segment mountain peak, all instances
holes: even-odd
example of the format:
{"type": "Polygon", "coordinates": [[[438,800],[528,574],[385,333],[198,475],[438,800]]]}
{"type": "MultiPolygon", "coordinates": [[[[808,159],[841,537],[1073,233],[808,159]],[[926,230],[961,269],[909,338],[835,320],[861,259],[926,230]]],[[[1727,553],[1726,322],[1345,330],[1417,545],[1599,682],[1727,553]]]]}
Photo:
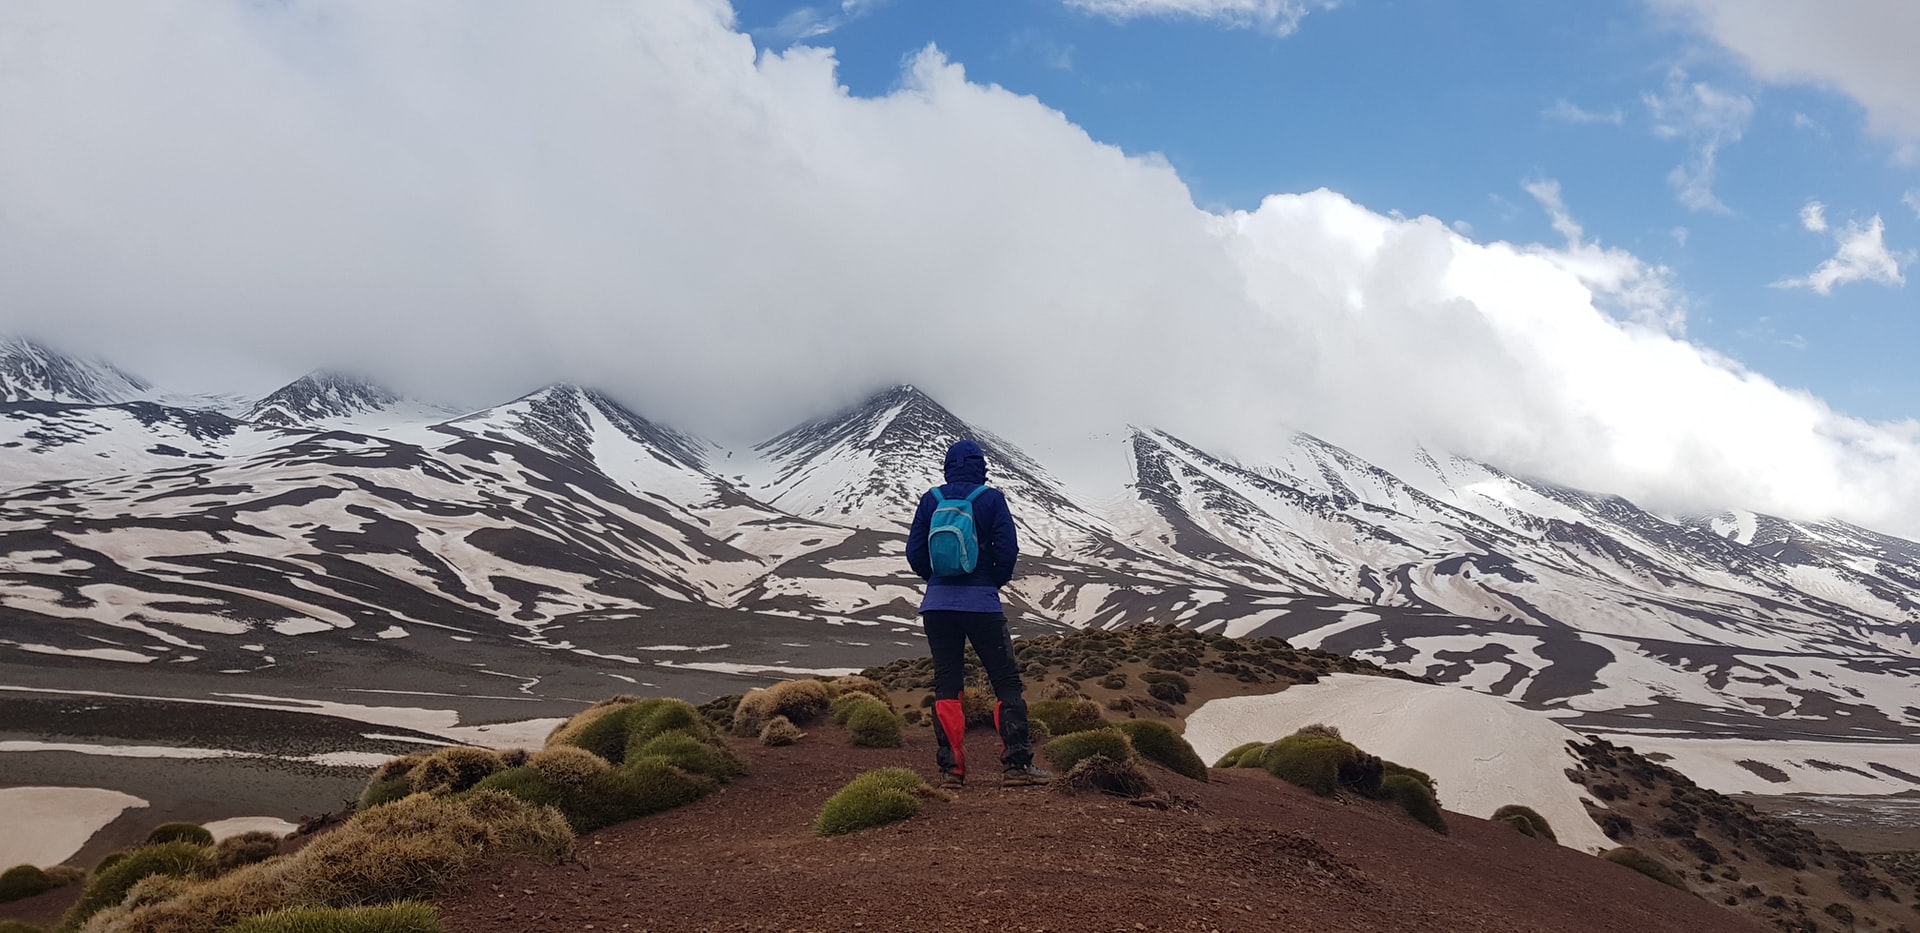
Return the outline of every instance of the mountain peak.
{"type": "Polygon", "coordinates": [[[0,337],[0,402],[45,401],[86,404],[113,404],[141,398],[151,389],[149,384],[103,361],[70,356],[34,341],[19,337],[0,337]]]}
{"type": "Polygon", "coordinates": [[[248,410],[244,420],[279,427],[308,427],[322,421],[384,411],[402,402],[402,397],[385,387],[364,378],[323,370],[315,370],[264,397],[248,410]]]}

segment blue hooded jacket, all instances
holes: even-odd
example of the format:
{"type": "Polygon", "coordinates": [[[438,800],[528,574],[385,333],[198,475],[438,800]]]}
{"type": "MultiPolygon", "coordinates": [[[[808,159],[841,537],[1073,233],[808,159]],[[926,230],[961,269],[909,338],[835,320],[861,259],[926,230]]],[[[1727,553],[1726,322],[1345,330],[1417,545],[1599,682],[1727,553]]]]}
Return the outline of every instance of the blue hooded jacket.
{"type": "MultiPolygon", "coordinates": [[[[928,545],[929,523],[937,502],[931,491],[922,496],[908,535],[907,556],[912,569],[929,584],[919,611],[1003,612],[998,590],[1011,580],[1018,553],[1016,529],[1003,493],[990,487],[973,501],[973,512],[981,552],[975,572],[961,576],[932,578],[928,545]]],[[[950,499],[964,498],[978,486],[986,484],[986,462],[981,446],[970,440],[960,440],[946,451],[942,494],[950,499]]]]}

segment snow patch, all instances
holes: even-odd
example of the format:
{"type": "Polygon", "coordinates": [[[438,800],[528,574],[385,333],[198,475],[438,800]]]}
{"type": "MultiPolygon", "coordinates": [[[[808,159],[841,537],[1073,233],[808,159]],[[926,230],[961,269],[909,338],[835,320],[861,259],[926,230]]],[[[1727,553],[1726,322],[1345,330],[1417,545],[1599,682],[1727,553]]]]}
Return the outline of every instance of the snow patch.
{"type": "Polygon", "coordinates": [[[129,809],[149,807],[148,801],[120,792],[100,788],[16,787],[0,789],[0,863],[9,866],[24,864],[46,867],[61,863],[78,852],[92,836],[129,809]]]}

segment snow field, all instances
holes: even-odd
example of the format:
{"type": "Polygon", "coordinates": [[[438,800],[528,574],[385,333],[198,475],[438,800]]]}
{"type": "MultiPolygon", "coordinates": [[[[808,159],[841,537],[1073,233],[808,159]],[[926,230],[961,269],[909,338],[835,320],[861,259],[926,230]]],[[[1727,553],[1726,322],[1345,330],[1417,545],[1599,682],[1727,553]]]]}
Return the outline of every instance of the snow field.
{"type": "Polygon", "coordinates": [[[94,788],[38,787],[0,788],[0,866],[28,864],[44,867],[55,865],[76,854],[94,834],[120,816],[125,810],[150,806],[146,800],[116,791],[94,788]]]}
{"type": "Polygon", "coordinates": [[[1518,803],[1534,808],[1552,824],[1561,844],[1590,853],[1614,846],[1581,805],[1584,789],[1568,780],[1563,771],[1577,761],[1566,746],[1582,737],[1550,719],[1500,700],[1462,689],[1364,675],[1334,674],[1314,684],[1297,685],[1275,694],[1212,699],[1188,716],[1185,737],[1208,764],[1245,742],[1277,740],[1312,722],[1337,726],[1345,738],[1367,752],[1424,771],[1436,779],[1440,803],[1447,809],[1484,818],[1502,805],[1518,803]]]}

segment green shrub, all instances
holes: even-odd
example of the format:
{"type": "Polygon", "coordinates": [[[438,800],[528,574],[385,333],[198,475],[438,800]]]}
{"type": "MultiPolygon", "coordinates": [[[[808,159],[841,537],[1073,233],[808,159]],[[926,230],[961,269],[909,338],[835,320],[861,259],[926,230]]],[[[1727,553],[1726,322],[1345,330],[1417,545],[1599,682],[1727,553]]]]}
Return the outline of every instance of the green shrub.
{"type": "Polygon", "coordinates": [[[1154,699],[1170,704],[1178,705],[1186,702],[1187,694],[1171,683],[1156,683],[1148,685],[1147,694],[1154,699]]]}
{"type": "Polygon", "coordinates": [[[830,718],[837,724],[844,725],[852,714],[855,708],[864,705],[883,705],[869,694],[862,692],[850,692],[842,694],[834,699],[830,705],[830,718]]]}
{"type": "Polygon", "coordinates": [[[1126,734],[1133,748],[1143,757],[1189,778],[1203,782],[1209,780],[1206,764],[1183,738],[1177,735],[1166,724],[1152,720],[1128,720],[1116,723],[1117,728],[1126,734]]]}
{"type": "Polygon", "coordinates": [[[1106,724],[1099,705],[1090,700],[1072,699],[1037,700],[1029,705],[1029,719],[1044,723],[1052,735],[1057,737],[1101,727],[1106,724]]]}
{"type": "Polygon", "coordinates": [[[784,716],[776,716],[767,722],[761,731],[759,738],[763,745],[774,747],[792,745],[807,735],[801,730],[784,716]]]}
{"type": "Polygon", "coordinates": [[[384,805],[406,797],[413,792],[411,779],[404,774],[400,776],[383,780],[376,778],[370,782],[362,794],[358,804],[358,809],[364,810],[384,805]]]}
{"type": "Polygon", "coordinates": [[[1367,796],[1378,796],[1382,770],[1379,759],[1365,754],[1352,744],[1340,739],[1318,734],[1296,733],[1270,745],[1261,755],[1261,766],[1277,777],[1322,795],[1330,795],[1343,786],[1367,796]]]}
{"type": "Polygon", "coordinates": [[[1447,834],[1449,830],[1431,788],[1411,775],[1403,774],[1392,774],[1383,778],[1380,786],[1381,794],[1397,803],[1409,816],[1437,832],[1447,834]]]}
{"type": "Polygon", "coordinates": [[[1133,758],[1114,759],[1105,755],[1095,754],[1080,759],[1058,779],[1059,785],[1070,792],[1097,792],[1128,798],[1137,798],[1152,793],[1154,789],[1150,779],[1133,758]]]}
{"type": "Polygon", "coordinates": [[[1141,675],[1141,680],[1149,684],[1162,683],[1171,684],[1182,693],[1186,693],[1192,689],[1191,684],[1185,677],[1180,674],[1169,671],[1154,670],[1146,672],[1141,675]]]}
{"type": "Polygon", "coordinates": [[[437,913],[430,905],[415,903],[397,903],[373,907],[337,908],[304,908],[285,910],[246,919],[226,929],[223,933],[443,933],[437,913]]]}
{"type": "Polygon", "coordinates": [[[1115,672],[1108,674],[1100,680],[1100,686],[1110,690],[1122,690],[1128,686],[1129,679],[1125,672],[1115,672]]]}
{"type": "Polygon", "coordinates": [[[832,836],[906,819],[918,813],[921,797],[931,790],[914,771],[903,768],[890,768],[867,772],[856,777],[826,802],[816,819],[814,830],[818,835],[832,836]]]}
{"type": "Polygon", "coordinates": [[[1335,738],[1344,738],[1336,726],[1324,723],[1311,723],[1296,730],[1296,734],[1320,735],[1335,738]]]}
{"type": "Polygon", "coordinates": [[[1251,753],[1257,765],[1258,753],[1264,749],[1268,743],[1255,741],[1242,744],[1230,750],[1219,759],[1214,766],[1218,768],[1231,768],[1239,766],[1242,757],[1251,753]]]}
{"type": "Polygon", "coordinates": [[[1246,769],[1259,769],[1264,767],[1263,763],[1265,754],[1275,743],[1270,742],[1266,743],[1257,743],[1257,747],[1244,751],[1235,763],[1234,767],[1246,769]]]}
{"type": "Polygon", "coordinates": [[[619,763],[623,760],[628,742],[627,718],[637,701],[628,700],[597,705],[575,715],[549,736],[544,747],[568,746],[586,750],[611,763],[619,763]]]}
{"type": "Polygon", "coordinates": [[[1683,891],[1689,890],[1684,880],[1670,868],[1635,847],[1623,846],[1611,849],[1601,855],[1603,859],[1632,869],[1661,883],[1683,891]]]}
{"type": "Polygon", "coordinates": [[[639,701],[627,713],[628,754],[632,755],[633,749],[669,732],[681,732],[701,741],[711,740],[713,733],[696,708],[682,700],[667,698],[656,698],[639,701]]]}
{"type": "Polygon", "coordinates": [[[154,845],[171,842],[183,842],[200,846],[212,846],[214,841],[212,833],[199,824],[187,822],[169,822],[160,825],[151,830],[145,840],[145,845],[154,845]]]}
{"type": "Polygon", "coordinates": [[[713,790],[716,783],[710,778],[690,773],[660,758],[639,758],[617,769],[611,768],[576,781],[559,779],[533,764],[500,772],[481,782],[477,789],[502,791],[529,802],[552,806],[564,815],[569,825],[580,833],[673,808],[698,800],[713,790]]]}
{"type": "Polygon", "coordinates": [[[723,779],[744,773],[744,766],[727,749],[701,740],[683,730],[676,729],[658,735],[629,751],[628,764],[643,760],[659,760],[676,766],[689,773],[723,779]]]}
{"type": "Polygon", "coordinates": [[[890,709],[875,701],[867,701],[855,705],[846,721],[851,745],[863,747],[898,747],[902,745],[902,723],[899,716],[890,709]]]}
{"type": "Polygon", "coordinates": [[[22,864],[0,872],[0,904],[35,896],[58,887],[59,883],[44,870],[34,865],[22,864]]]}
{"type": "Polygon", "coordinates": [[[210,851],[205,847],[183,842],[170,842],[131,849],[109,866],[97,871],[89,881],[76,904],[69,910],[60,923],[60,929],[74,929],[98,911],[118,904],[136,883],[151,875],[169,875],[179,877],[206,876],[214,871],[214,862],[210,851]]]}
{"type": "Polygon", "coordinates": [[[457,746],[439,749],[429,754],[408,773],[413,791],[440,795],[468,790],[490,775],[504,769],[504,765],[498,753],[487,749],[457,746]]]}
{"type": "Polygon", "coordinates": [[[1489,819],[1507,822],[1526,835],[1538,837],[1557,842],[1557,838],[1547,820],[1531,808],[1517,804],[1510,804],[1499,807],[1489,819]]]}
{"type": "Polygon", "coordinates": [[[281,838],[278,834],[266,831],[248,831],[221,840],[212,848],[218,871],[225,872],[249,864],[260,862],[279,854],[281,838]]]}
{"type": "Polygon", "coordinates": [[[1382,774],[1383,778],[1395,775],[1402,775],[1413,778],[1426,787],[1430,793],[1437,795],[1437,782],[1429,775],[1421,770],[1402,765],[1389,761],[1382,761],[1382,774]]]}
{"type": "Polygon", "coordinates": [[[1134,753],[1125,734],[1115,729],[1103,728],[1072,733],[1054,739],[1043,747],[1042,751],[1058,772],[1066,772],[1082,759],[1095,755],[1102,755],[1116,761],[1128,760],[1134,753]]]}

